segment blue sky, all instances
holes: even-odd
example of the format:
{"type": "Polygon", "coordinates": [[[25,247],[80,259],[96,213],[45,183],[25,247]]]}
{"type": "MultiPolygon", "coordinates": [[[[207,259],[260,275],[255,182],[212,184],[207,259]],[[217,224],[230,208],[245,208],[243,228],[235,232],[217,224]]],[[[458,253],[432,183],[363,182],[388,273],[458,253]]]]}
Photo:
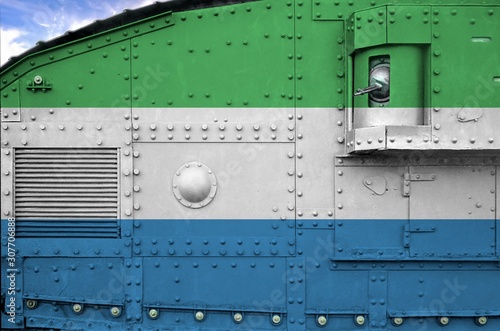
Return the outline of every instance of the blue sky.
{"type": "Polygon", "coordinates": [[[126,9],[135,9],[155,2],[155,0],[0,0],[0,61],[2,65],[11,57],[20,54],[32,47],[40,40],[49,40],[58,36],[69,30],[74,30],[91,23],[97,19],[103,19],[119,13],[126,9]]]}

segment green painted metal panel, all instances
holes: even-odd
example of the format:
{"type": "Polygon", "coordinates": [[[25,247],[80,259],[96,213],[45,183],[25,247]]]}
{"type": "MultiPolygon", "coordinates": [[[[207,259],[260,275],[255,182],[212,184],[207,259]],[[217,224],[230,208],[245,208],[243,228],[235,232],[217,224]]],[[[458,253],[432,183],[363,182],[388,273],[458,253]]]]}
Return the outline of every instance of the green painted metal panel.
{"type": "Polygon", "coordinates": [[[387,26],[387,42],[391,44],[401,43],[408,44],[427,44],[431,42],[431,6],[388,6],[387,8],[389,24],[387,26]]]}
{"type": "Polygon", "coordinates": [[[346,33],[348,45],[348,52],[351,53],[358,49],[375,46],[387,43],[387,7],[379,7],[376,8],[358,11],[351,15],[348,21],[347,28],[347,33],[346,33]]]}
{"type": "MultiPolygon", "coordinates": [[[[494,107],[499,105],[500,74],[498,70],[500,22],[494,5],[473,6],[475,0],[461,7],[457,5],[437,6],[435,0],[419,1],[401,0],[396,7],[389,1],[265,1],[175,13],[166,13],[28,56],[2,73],[2,105],[17,104],[12,98],[11,83],[17,80],[23,107],[129,107],[132,103],[136,107],[343,107],[352,101],[350,96],[353,86],[351,72],[359,73],[359,68],[352,69],[350,54],[356,49],[362,50],[387,44],[432,44],[431,53],[415,58],[401,58],[408,71],[418,67],[424,83],[424,106],[430,105],[429,94],[433,96],[433,105],[441,107],[494,107]],[[33,92],[25,87],[38,74],[52,86],[44,93],[41,89],[33,92]],[[319,21],[315,13],[321,8],[319,21]]],[[[406,94],[414,89],[406,80],[391,89],[404,93],[395,107],[415,107],[406,94]]]]}
{"type": "Polygon", "coordinates": [[[215,8],[209,8],[174,14],[176,25],[166,30],[161,30],[132,39],[132,95],[134,107],[246,107],[294,107],[294,7],[284,2],[280,1],[271,3],[258,2],[215,8]],[[151,70],[158,72],[156,76],[152,75],[151,70]]]}
{"type": "Polygon", "coordinates": [[[298,1],[296,5],[296,50],[296,81],[297,107],[344,107],[346,91],[345,82],[347,75],[346,68],[344,22],[319,22],[312,24],[310,20],[305,14],[311,11],[311,3],[298,1]]]}
{"type": "Polygon", "coordinates": [[[4,108],[9,108],[18,107],[20,106],[19,87],[19,81],[15,81],[15,82],[11,84],[3,89],[2,90],[0,100],[0,107],[4,108]]]}
{"type": "MultiPolygon", "coordinates": [[[[344,20],[350,16],[353,12],[371,7],[374,7],[384,5],[443,5],[443,0],[395,0],[397,1],[391,0],[310,0],[312,4],[312,14],[313,20],[344,20]]],[[[498,5],[498,0],[468,0],[465,5],[498,5]]],[[[456,4],[450,4],[450,6],[456,6],[456,4]]]]}
{"type": "Polygon", "coordinates": [[[139,35],[171,26],[174,24],[170,11],[159,15],[150,17],[121,27],[112,29],[72,42],[64,44],[48,49],[44,51],[32,54],[19,61],[15,66],[7,68],[6,70],[1,72],[1,80],[0,84],[2,89],[16,79],[36,68],[63,60],[104,47],[128,40],[133,36],[139,35]]]}
{"type": "Polygon", "coordinates": [[[38,107],[126,107],[127,103],[124,99],[130,92],[130,41],[124,41],[43,66],[32,69],[20,78],[20,94],[23,108],[38,107]],[[33,89],[35,76],[41,76],[43,81],[51,85],[45,92],[39,89],[33,89]]]}
{"type": "Polygon", "coordinates": [[[493,9],[485,7],[478,6],[476,7],[437,7],[439,21],[433,24],[432,62],[432,106],[437,107],[500,107],[500,82],[494,80],[500,76],[500,19],[498,13],[494,13],[493,9]]]}

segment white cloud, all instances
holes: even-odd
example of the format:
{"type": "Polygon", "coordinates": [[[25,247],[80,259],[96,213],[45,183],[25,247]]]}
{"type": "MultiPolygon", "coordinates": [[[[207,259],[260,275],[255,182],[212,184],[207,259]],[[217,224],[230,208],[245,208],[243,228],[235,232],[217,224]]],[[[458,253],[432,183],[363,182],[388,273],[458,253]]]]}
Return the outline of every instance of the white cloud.
{"type": "Polygon", "coordinates": [[[19,29],[8,29],[0,28],[0,59],[1,65],[7,62],[9,58],[15,56],[19,55],[32,46],[29,43],[19,39],[27,33],[19,29]]]}

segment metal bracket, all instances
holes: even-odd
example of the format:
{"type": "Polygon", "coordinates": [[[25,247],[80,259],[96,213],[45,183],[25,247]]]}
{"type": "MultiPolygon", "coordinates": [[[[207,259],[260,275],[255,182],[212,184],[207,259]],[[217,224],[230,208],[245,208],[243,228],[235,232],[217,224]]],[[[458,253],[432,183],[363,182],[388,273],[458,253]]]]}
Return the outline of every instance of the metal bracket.
{"type": "Polygon", "coordinates": [[[403,180],[403,196],[405,197],[409,197],[410,195],[411,181],[433,181],[437,178],[435,174],[416,174],[404,173],[403,180]]]}
{"type": "Polygon", "coordinates": [[[42,76],[38,75],[36,75],[33,79],[33,81],[28,81],[27,84],[26,88],[34,93],[40,90],[45,93],[47,91],[52,89],[52,84],[51,84],[45,80],[42,76]]]}

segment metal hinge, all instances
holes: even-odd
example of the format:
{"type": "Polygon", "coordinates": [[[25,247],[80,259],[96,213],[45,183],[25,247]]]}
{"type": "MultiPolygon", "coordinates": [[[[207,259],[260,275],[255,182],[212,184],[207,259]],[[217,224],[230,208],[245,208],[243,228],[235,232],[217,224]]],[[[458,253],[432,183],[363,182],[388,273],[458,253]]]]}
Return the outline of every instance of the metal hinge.
{"type": "Polygon", "coordinates": [[[435,174],[413,174],[406,172],[408,173],[404,173],[403,180],[403,196],[405,197],[409,197],[410,195],[410,187],[411,181],[433,181],[437,178],[435,174]]]}

